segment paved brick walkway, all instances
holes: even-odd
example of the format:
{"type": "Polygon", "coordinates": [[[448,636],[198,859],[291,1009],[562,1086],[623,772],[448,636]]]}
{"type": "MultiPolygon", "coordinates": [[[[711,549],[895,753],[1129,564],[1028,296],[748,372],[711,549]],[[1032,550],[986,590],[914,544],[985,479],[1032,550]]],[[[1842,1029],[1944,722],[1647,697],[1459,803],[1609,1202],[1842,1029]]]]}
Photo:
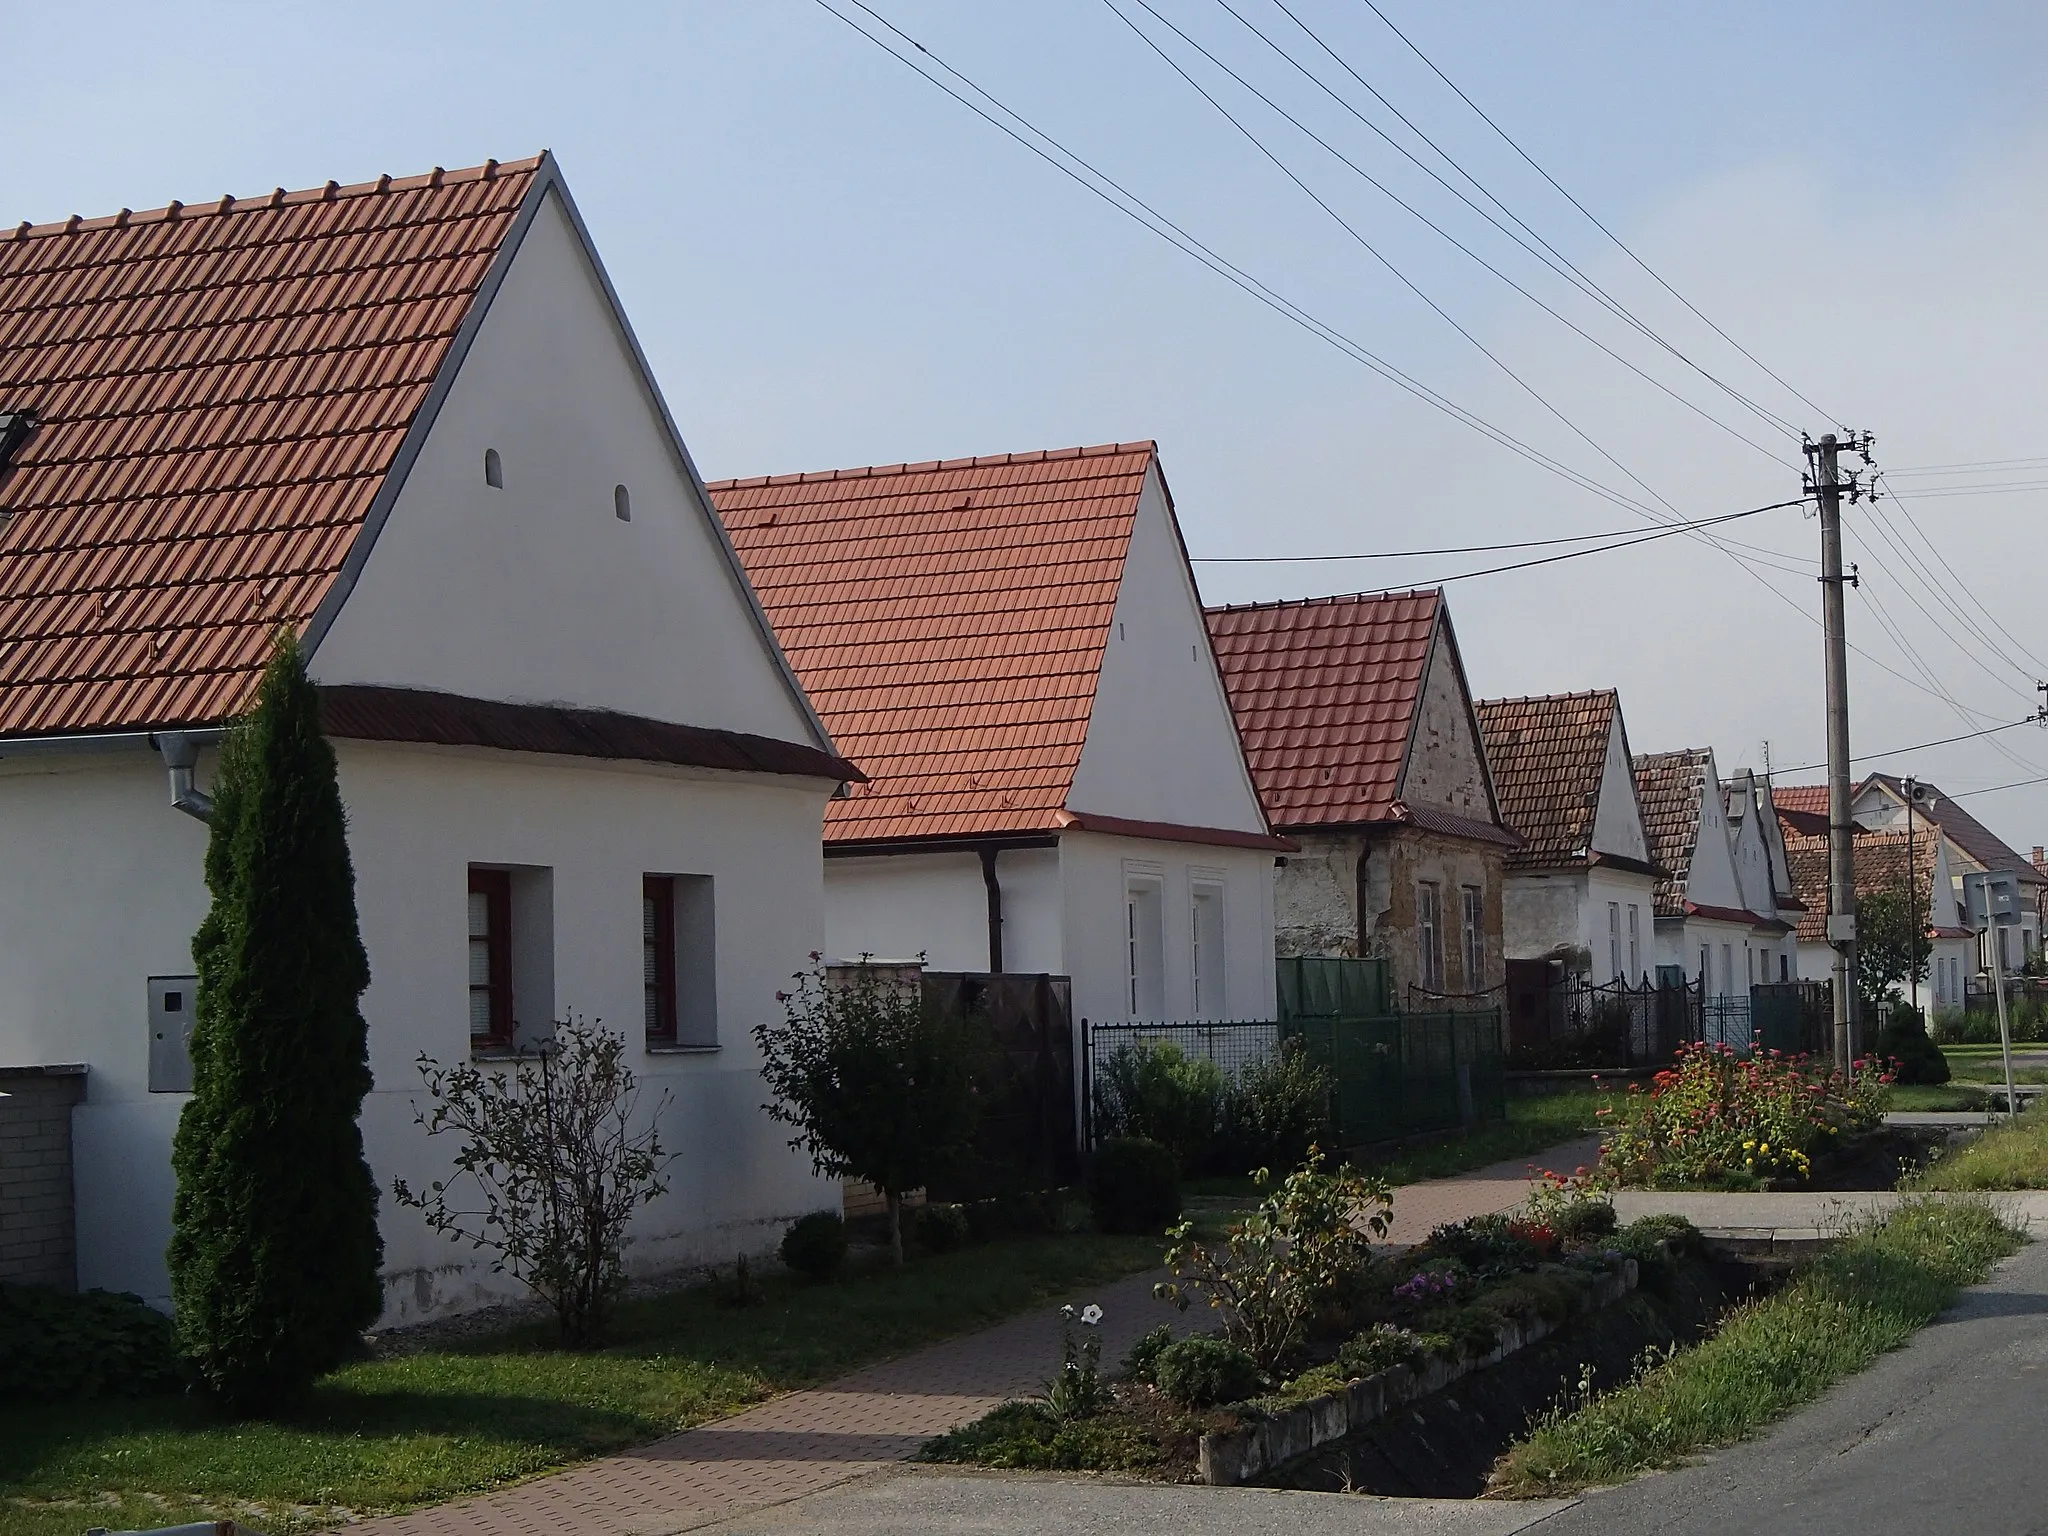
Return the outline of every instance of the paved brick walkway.
{"type": "MultiPolygon", "coordinates": [[[[367,1522],[357,1529],[388,1536],[670,1536],[756,1508],[791,1500],[911,1456],[928,1438],[983,1414],[1003,1401],[1036,1391],[1058,1357],[1056,1308],[1048,1305],[1027,1316],[863,1370],[821,1388],[787,1394],[730,1418],[475,1499],[367,1522]]],[[[1436,1224],[1509,1208],[1527,1188],[1529,1163],[1566,1169],[1591,1159],[1593,1140],[1457,1177],[1404,1187],[1396,1192],[1393,1242],[1417,1242],[1436,1224]]],[[[1114,1363],[1145,1330],[1178,1314],[1150,1295],[1158,1274],[1148,1272],[1073,1298],[1103,1305],[1104,1360],[1114,1363]]]]}

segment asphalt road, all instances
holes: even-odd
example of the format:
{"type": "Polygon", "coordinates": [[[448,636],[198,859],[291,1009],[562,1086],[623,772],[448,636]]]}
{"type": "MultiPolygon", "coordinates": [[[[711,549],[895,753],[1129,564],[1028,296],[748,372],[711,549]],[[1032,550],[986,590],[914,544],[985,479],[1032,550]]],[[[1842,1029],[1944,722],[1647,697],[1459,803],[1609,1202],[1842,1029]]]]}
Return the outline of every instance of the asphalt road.
{"type": "Polygon", "coordinates": [[[2044,1425],[2048,1425],[2048,1241],[2039,1241],[2003,1263],[1988,1283],[1966,1293],[1955,1308],[1907,1344],[1756,1441],[1725,1450],[1693,1466],[1594,1494],[1535,1525],[1532,1536],[1610,1536],[1619,1532],[1655,1532],[1681,1536],[1916,1536],[2010,1536],[2048,1532],[2048,1498],[2043,1498],[2044,1425]]]}

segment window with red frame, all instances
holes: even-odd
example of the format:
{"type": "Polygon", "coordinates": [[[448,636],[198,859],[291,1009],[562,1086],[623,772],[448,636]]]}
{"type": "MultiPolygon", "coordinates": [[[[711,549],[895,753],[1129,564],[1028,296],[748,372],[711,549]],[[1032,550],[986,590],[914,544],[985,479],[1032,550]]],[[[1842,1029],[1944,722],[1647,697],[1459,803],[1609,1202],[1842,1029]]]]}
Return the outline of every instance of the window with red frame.
{"type": "Polygon", "coordinates": [[[645,1032],[648,1043],[675,1044],[677,1036],[675,877],[650,875],[643,877],[643,970],[645,1001],[645,1032]]]}
{"type": "Polygon", "coordinates": [[[509,1049],[513,1040],[511,921],[511,877],[508,871],[470,868],[468,880],[469,1008],[471,1049],[509,1049]]]}

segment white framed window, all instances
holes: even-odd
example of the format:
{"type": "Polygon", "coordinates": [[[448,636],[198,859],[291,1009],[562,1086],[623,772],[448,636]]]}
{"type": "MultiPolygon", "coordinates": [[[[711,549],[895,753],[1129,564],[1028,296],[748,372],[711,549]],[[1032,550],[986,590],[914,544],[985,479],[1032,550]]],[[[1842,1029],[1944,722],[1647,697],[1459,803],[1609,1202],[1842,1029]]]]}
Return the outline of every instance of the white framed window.
{"type": "Polygon", "coordinates": [[[1224,885],[1219,881],[1196,879],[1191,884],[1190,921],[1192,999],[1195,1016],[1203,1018],[1223,1018],[1227,1012],[1224,885]]]}
{"type": "Polygon", "coordinates": [[[554,937],[551,868],[510,865],[471,865],[467,873],[467,959],[469,1035],[472,1052],[492,1054],[524,1048],[551,1035],[554,1018],[554,937]]]}
{"type": "Polygon", "coordinates": [[[1124,936],[1127,968],[1127,1002],[1130,1018],[1162,1020],[1165,1012],[1164,984],[1163,881],[1160,875],[1126,870],[1126,923],[1124,936]]]}
{"type": "Polygon", "coordinates": [[[715,974],[715,932],[712,876],[647,873],[642,879],[642,940],[646,1043],[651,1047],[711,1048],[718,1044],[715,974]]]}
{"type": "Polygon", "coordinates": [[[1611,900],[1607,905],[1609,953],[1609,980],[1619,979],[1623,974],[1620,903],[1611,900]]]}
{"type": "Polygon", "coordinates": [[[1628,965],[1627,978],[1632,983],[1644,976],[1640,955],[1640,907],[1632,902],[1627,909],[1627,943],[1628,965]]]}
{"type": "Polygon", "coordinates": [[[1440,886],[1435,882],[1419,882],[1417,886],[1417,917],[1416,930],[1419,964],[1419,982],[1427,991],[1442,992],[1444,985],[1443,917],[1440,886]]]}
{"type": "Polygon", "coordinates": [[[1484,893],[1481,886],[1464,884],[1460,889],[1461,947],[1463,966],[1463,987],[1469,993],[1484,989],[1486,972],[1484,893]]]}

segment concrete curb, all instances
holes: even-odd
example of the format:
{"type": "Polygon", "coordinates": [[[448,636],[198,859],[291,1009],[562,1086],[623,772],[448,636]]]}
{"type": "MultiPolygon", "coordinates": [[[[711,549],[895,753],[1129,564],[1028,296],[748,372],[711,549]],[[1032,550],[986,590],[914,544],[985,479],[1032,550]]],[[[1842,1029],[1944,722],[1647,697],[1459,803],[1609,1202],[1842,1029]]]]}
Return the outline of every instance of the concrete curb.
{"type": "MultiPolygon", "coordinates": [[[[1436,1392],[1468,1374],[1496,1365],[1508,1356],[1543,1339],[1567,1324],[1550,1324],[1539,1318],[1523,1323],[1503,1322],[1499,1344],[1484,1355],[1454,1362],[1432,1357],[1420,1367],[1395,1366],[1354,1381],[1342,1390],[1311,1399],[1260,1422],[1202,1435],[1197,1456],[1201,1481],[1212,1486],[1235,1486],[1360,1430],[1393,1409],[1436,1392]]],[[[1638,1265],[1634,1258],[1624,1258],[1620,1269],[1594,1278],[1592,1312],[1624,1298],[1639,1285],[1638,1265]]]]}

